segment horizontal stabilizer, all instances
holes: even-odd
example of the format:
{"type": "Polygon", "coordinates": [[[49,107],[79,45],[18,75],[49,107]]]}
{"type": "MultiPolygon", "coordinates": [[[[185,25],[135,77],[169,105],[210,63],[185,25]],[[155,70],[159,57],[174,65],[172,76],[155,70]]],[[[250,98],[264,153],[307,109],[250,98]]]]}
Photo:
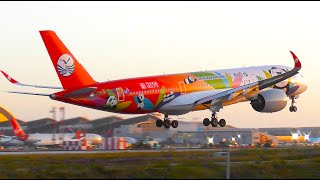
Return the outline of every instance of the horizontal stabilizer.
{"type": "Polygon", "coordinates": [[[22,94],[34,95],[43,96],[50,96],[50,94],[36,93],[23,92],[9,91],[4,91],[8,93],[22,94]]]}
{"type": "Polygon", "coordinates": [[[64,95],[64,97],[73,98],[84,98],[89,96],[98,88],[96,87],[86,87],[88,88],[84,88],[77,90],[74,91],[64,95]]]}

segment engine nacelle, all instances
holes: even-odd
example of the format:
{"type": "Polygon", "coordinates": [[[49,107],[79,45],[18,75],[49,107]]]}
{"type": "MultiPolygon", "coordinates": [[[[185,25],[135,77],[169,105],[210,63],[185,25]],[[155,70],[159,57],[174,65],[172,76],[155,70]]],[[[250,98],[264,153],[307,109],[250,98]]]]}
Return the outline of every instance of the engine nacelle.
{"type": "Polygon", "coordinates": [[[285,108],[287,103],[287,97],[285,92],[279,89],[272,89],[264,91],[260,93],[259,92],[257,99],[252,100],[251,103],[253,109],[259,112],[276,112],[281,110],[285,108]]]}

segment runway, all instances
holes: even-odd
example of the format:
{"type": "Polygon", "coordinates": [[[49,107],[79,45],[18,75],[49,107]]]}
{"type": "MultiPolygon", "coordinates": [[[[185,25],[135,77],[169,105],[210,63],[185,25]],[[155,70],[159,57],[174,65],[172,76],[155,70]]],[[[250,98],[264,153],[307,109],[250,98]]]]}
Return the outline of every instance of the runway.
{"type": "MultiPolygon", "coordinates": [[[[94,154],[113,153],[119,153],[124,152],[128,153],[143,152],[182,152],[189,151],[187,152],[196,151],[201,151],[224,152],[228,149],[224,148],[205,149],[199,148],[172,148],[170,149],[154,149],[134,150],[130,149],[124,150],[46,150],[30,151],[32,150],[26,151],[0,151],[0,155],[17,155],[38,154],[94,154]]],[[[254,148],[257,149],[271,150],[276,149],[285,149],[285,147],[278,147],[276,148],[254,148]]],[[[245,148],[231,148],[228,150],[233,151],[242,150],[245,148]]],[[[249,148],[247,149],[251,149],[253,148],[249,148]]]]}
{"type": "Polygon", "coordinates": [[[72,151],[58,150],[52,151],[48,150],[36,151],[2,151],[1,150],[0,155],[19,155],[38,154],[93,154],[114,153],[128,152],[127,153],[133,152],[131,153],[138,152],[168,152],[173,151],[177,152],[190,151],[222,151],[222,149],[159,149],[151,149],[147,150],[100,150],[80,151],[72,151]]]}

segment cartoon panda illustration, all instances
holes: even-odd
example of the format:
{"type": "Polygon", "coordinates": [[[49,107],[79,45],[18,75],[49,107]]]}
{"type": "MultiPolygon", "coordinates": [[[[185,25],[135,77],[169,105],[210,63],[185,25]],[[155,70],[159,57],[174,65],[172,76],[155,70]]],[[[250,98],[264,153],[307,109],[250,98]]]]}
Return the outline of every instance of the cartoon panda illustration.
{"type": "Polygon", "coordinates": [[[163,102],[166,102],[175,98],[175,96],[172,90],[170,93],[164,95],[163,102]]]}
{"type": "Polygon", "coordinates": [[[287,72],[283,69],[275,67],[272,67],[269,71],[269,73],[273,76],[279,75],[284,73],[287,72]]]}
{"type": "Polygon", "coordinates": [[[191,84],[197,81],[197,79],[195,79],[190,76],[184,79],[184,81],[185,84],[191,84]]]}
{"type": "Polygon", "coordinates": [[[139,111],[140,110],[150,111],[154,110],[155,107],[154,106],[151,101],[142,94],[137,95],[139,96],[134,96],[134,100],[136,103],[139,111]]]}
{"type": "Polygon", "coordinates": [[[138,110],[145,108],[144,107],[144,99],[145,99],[143,94],[139,94],[137,97],[137,102],[138,100],[137,104],[138,106],[138,110]]]}
{"type": "Polygon", "coordinates": [[[105,106],[111,108],[111,109],[115,109],[118,102],[116,97],[112,95],[108,97],[106,102],[105,106]]]}
{"type": "MultiPolygon", "coordinates": [[[[269,70],[269,74],[270,73],[272,77],[282,74],[286,72],[285,70],[280,68],[273,67],[269,70]]],[[[275,86],[279,88],[279,89],[286,88],[287,84],[288,86],[288,82],[289,81],[285,80],[283,81],[282,81],[276,84],[275,86]]]]}

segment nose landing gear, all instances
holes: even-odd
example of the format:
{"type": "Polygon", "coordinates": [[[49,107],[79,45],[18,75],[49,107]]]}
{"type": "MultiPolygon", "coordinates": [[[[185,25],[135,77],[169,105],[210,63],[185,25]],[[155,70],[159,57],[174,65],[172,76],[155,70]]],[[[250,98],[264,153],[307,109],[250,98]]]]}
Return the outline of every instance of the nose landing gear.
{"type": "Polygon", "coordinates": [[[291,105],[289,109],[291,113],[292,112],[296,112],[297,111],[297,107],[293,105],[295,104],[293,103],[296,103],[295,99],[296,99],[298,98],[293,96],[289,98],[291,99],[291,105]]]}

